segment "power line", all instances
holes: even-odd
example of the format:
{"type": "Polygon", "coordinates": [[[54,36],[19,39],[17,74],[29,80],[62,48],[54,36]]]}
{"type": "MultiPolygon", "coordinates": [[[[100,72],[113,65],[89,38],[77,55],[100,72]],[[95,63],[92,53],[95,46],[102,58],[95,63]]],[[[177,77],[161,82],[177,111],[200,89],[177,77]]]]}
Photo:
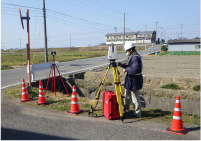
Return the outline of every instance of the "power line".
{"type": "MultiPolygon", "coordinates": [[[[87,29],[92,29],[92,27],[90,26],[85,25],[74,22],[69,21],[56,17],[53,16],[49,17],[47,15],[47,19],[48,19],[62,23],[68,25],[75,27],[84,29],[89,30],[87,29]],[[57,19],[59,20],[56,20],[57,19]]],[[[93,29],[95,29],[99,31],[105,30],[106,29],[97,28],[93,27],[93,29]]]]}
{"type": "Polygon", "coordinates": [[[10,5],[18,7],[25,7],[31,9],[29,8],[34,9],[43,10],[40,8],[38,8],[27,6],[18,5],[14,4],[6,3],[2,3],[0,4],[6,5],[10,5]]]}
{"type": "Polygon", "coordinates": [[[108,5],[99,1],[89,0],[87,1],[89,1],[93,4],[99,7],[101,7],[108,11],[114,12],[117,13],[118,12],[119,13],[123,13],[123,12],[115,9],[115,8],[108,5]]]}
{"type": "Polygon", "coordinates": [[[60,15],[68,17],[74,19],[86,22],[91,23],[97,25],[106,26],[110,27],[114,27],[114,26],[103,24],[91,21],[90,21],[80,18],[72,16],[59,12],[48,9],[46,10],[60,15]]]}
{"type": "Polygon", "coordinates": [[[86,10],[90,11],[94,13],[96,13],[100,15],[103,15],[108,16],[114,18],[114,15],[109,14],[111,13],[106,13],[106,12],[99,9],[99,7],[94,8],[94,7],[89,6],[85,6],[83,5],[87,5],[87,4],[80,1],[79,0],[79,4],[74,3],[75,2],[77,1],[72,1],[74,2],[70,1],[64,0],[65,1],[72,4],[78,6],[76,7],[80,7],[86,10]],[[87,7],[92,7],[90,9],[87,7]],[[81,6],[80,4],[81,2],[82,4],[81,6]]]}

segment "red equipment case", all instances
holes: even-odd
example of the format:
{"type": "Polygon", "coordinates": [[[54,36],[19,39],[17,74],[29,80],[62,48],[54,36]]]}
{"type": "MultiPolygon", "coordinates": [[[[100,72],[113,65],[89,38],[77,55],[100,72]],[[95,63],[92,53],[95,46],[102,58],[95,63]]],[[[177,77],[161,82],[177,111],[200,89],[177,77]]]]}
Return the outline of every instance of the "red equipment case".
{"type": "Polygon", "coordinates": [[[116,96],[117,95],[113,92],[109,91],[103,91],[103,114],[106,118],[111,119],[115,119],[120,118],[119,110],[117,101],[116,96]]]}

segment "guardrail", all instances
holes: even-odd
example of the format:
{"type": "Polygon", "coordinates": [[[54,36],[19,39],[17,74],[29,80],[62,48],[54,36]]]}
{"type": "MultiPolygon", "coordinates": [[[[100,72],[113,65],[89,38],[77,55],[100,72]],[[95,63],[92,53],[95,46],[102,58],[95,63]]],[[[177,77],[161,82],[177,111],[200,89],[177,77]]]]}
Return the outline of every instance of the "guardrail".
{"type": "MultiPolygon", "coordinates": [[[[31,77],[32,81],[35,81],[35,71],[39,71],[49,69],[51,69],[51,67],[53,64],[53,62],[46,62],[48,63],[43,63],[30,65],[30,69],[31,77]]],[[[55,64],[58,68],[59,66],[59,62],[57,61],[55,61],[55,64]]],[[[27,68],[27,73],[29,73],[28,70],[28,65],[27,68]]]]}

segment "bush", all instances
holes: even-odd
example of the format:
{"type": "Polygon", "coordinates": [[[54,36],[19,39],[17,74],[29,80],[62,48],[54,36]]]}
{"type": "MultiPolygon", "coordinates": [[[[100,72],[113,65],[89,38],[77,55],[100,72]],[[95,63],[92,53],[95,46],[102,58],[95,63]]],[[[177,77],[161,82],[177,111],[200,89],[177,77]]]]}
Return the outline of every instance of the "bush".
{"type": "Polygon", "coordinates": [[[161,47],[161,51],[167,51],[168,49],[166,45],[162,45],[161,47]]]}
{"type": "Polygon", "coordinates": [[[193,88],[194,91],[200,91],[200,84],[195,86],[193,88]]]}
{"type": "Polygon", "coordinates": [[[1,70],[14,69],[14,68],[8,65],[1,65],[1,70]]]}
{"type": "Polygon", "coordinates": [[[173,90],[179,89],[179,86],[175,84],[171,83],[172,84],[167,84],[161,87],[161,88],[170,89],[175,89],[173,90]]]}

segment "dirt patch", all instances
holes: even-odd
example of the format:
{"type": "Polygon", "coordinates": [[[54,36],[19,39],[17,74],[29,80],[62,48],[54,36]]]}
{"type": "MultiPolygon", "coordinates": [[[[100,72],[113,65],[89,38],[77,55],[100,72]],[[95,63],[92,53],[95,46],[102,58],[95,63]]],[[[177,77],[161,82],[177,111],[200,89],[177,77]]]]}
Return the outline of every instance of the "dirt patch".
{"type": "MultiPolygon", "coordinates": [[[[145,95],[150,95],[160,97],[174,98],[178,95],[180,95],[181,99],[186,99],[196,101],[200,100],[200,91],[193,91],[193,87],[200,84],[199,74],[200,70],[200,56],[172,56],[174,55],[158,56],[148,55],[143,57],[143,79],[144,77],[143,89],[140,90],[142,96],[145,95]],[[180,88],[178,90],[166,89],[162,89],[161,86],[171,83],[177,84],[180,88]]],[[[90,71],[84,73],[82,79],[75,79],[75,84],[79,87],[82,92],[87,98],[94,99],[97,91],[104,76],[106,72],[107,66],[96,70],[90,71]]],[[[113,78],[112,69],[110,69],[106,78],[103,86],[101,91],[108,90],[114,91],[114,82],[113,78]]],[[[122,68],[118,67],[120,74],[120,79],[122,86],[122,90],[124,93],[124,86],[123,88],[124,83],[125,75],[127,75],[122,72],[122,68]]],[[[68,78],[68,76],[65,77],[68,78]]]]}

